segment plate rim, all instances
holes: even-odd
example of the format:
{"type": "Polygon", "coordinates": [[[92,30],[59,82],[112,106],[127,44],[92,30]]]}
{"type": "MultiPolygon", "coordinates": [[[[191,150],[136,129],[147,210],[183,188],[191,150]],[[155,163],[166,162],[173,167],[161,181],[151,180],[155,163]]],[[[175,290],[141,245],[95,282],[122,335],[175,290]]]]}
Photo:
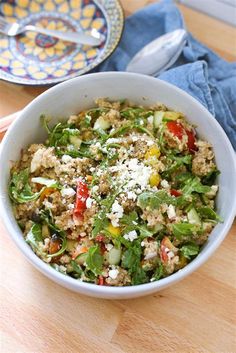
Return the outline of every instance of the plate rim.
{"type": "MultiPolygon", "coordinates": [[[[50,80],[45,79],[40,81],[43,81],[39,83],[37,82],[41,80],[30,80],[24,81],[24,78],[19,78],[6,75],[6,78],[3,71],[0,68],[0,80],[19,85],[28,86],[47,86],[51,87],[57,84],[89,73],[111,56],[118,46],[121,40],[124,31],[125,17],[124,10],[120,0],[112,0],[115,4],[120,13],[120,17],[121,23],[120,25],[121,29],[119,35],[116,40],[111,49],[105,53],[104,57],[97,63],[93,65],[88,69],[81,73],[78,73],[83,70],[80,70],[72,74],[68,75],[63,78],[61,78],[50,80]]],[[[107,12],[104,8],[103,4],[100,3],[100,0],[93,0],[98,7],[102,10],[106,19],[107,16],[107,12]]]]}

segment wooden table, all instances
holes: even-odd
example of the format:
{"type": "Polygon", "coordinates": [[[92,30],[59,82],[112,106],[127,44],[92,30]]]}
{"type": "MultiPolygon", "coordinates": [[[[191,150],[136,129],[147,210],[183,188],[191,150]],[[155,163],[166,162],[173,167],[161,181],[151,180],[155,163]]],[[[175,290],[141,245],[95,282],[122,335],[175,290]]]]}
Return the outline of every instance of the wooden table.
{"type": "MultiPolygon", "coordinates": [[[[188,278],[168,289],[145,298],[122,301],[109,301],[90,298],[70,292],[47,279],[29,264],[10,239],[2,223],[0,223],[1,241],[1,303],[2,325],[0,353],[7,353],[123,353],[161,352],[190,353],[210,352],[219,353],[236,353],[235,328],[236,303],[235,298],[236,276],[235,256],[236,240],[236,223],[231,229],[224,242],[208,262],[188,278]]],[[[236,29],[183,6],[179,6],[184,16],[188,29],[200,40],[230,61],[236,60],[236,29]]],[[[22,108],[35,97],[42,92],[44,88],[25,87],[0,81],[0,117],[22,108]]],[[[122,0],[126,15],[153,1],[137,0],[122,0]]]]}

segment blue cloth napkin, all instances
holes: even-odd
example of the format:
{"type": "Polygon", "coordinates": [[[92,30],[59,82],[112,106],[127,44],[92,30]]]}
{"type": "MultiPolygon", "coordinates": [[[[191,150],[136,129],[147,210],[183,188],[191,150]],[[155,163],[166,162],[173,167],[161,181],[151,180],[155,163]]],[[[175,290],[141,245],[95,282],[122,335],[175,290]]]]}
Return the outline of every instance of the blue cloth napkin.
{"type": "MultiPolygon", "coordinates": [[[[179,87],[187,92],[201,102],[215,117],[224,129],[235,149],[236,149],[236,63],[229,63],[222,59],[208,48],[197,41],[189,34],[187,44],[177,62],[168,70],[160,75],[159,78],[167,81],[179,87]]],[[[136,53],[144,46],[161,35],[179,28],[185,28],[183,19],[178,9],[174,4],[172,0],[165,0],[148,6],[147,6],[126,19],[124,31],[119,45],[112,55],[95,70],[98,71],[125,71],[127,64],[136,53]]]]}

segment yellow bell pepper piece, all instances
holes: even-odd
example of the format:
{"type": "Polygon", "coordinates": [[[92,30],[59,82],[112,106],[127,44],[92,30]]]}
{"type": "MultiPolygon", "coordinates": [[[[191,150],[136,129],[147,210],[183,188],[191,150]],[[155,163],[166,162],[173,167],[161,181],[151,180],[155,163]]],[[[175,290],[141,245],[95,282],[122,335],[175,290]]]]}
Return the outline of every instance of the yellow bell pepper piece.
{"type": "Polygon", "coordinates": [[[107,230],[110,234],[111,232],[111,235],[116,236],[114,237],[121,235],[121,231],[120,227],[115,227],[110,223],[107,228],[107,230]]]}
{"type": "Polygon", "coordinates": [[[154,157],[156,157],[158,159],[160,156],[160,152],[159,148],[155,145],[154,145],[152,146],[151,146],[145,154],[145,158],[146,160],[151,159],[154,157]]]}
{"type": "Polygon", "coordinates": [[[158,173],[155,173],[151,174],[151,175],[149,179],[149,182],[152,187],[160,185],[159,184],[161,179],[159,174],[158,173]]]}

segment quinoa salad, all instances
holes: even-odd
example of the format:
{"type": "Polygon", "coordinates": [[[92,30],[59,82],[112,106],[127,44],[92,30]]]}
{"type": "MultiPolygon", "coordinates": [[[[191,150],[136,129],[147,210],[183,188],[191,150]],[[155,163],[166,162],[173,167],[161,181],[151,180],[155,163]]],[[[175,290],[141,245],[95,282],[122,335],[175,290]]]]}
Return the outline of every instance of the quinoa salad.
{"type": "Polygon", "coordinates": [[[215,211],[215,199],[218,189],[215,179],[219,172],[214,160],[214,154],[211,144],[196,137],[195,127],[190,124],[182,113],[171,110],[161,104],[150,107],[137,106],[125,100],[114,102],[99,98],[94,108],[84,111],[52,126],[48,117],[42,116],[40,118],[48,136],[44,143],[31,145],[22,151],[20,160],[12,166],[9,186],[9,192],[15,217],[26,241],[38,257],[58,271],[77,280],[106,286],[128,286],[152,282],[168,276],[184,267],[198,255],[215,225],[222,221],[215,211]]]}

